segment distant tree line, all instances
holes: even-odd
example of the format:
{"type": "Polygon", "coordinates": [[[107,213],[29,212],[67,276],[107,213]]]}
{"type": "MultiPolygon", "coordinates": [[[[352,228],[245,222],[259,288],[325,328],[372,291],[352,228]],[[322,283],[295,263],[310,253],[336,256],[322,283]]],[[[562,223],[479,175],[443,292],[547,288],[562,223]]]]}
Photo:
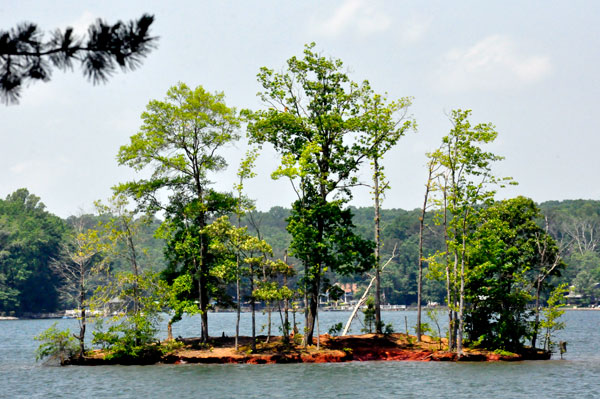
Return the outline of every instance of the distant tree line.
{"type": "MultiPolygon", "coordinates": [[[[52,312],[73,307],[73,303],[62,301],[57,291],[60,281],[49,267],[50,262],[59,255],[60,249],[67,241],[76,223],[82,220],[87,228],[94,228],[102,218],[97,215],[88,214],[62,219],[48,212],[39,198],[24,189],[20,189],[0,201],[0,311],[3,315],[52,312]]],[[[597,244],[588,243],[586,247],[580,246],[575,236],[579,230],[583,237],[582,226],[588,226],[587,235],[593,237],[600,222],[600,201],[590,200],[545,201],[539,205],[543,215],[536,222],[544,228],[547,218],[551,234],[560,245],[566,267],[560,277],[555,277],[556,281],[570,285],[573,294],[583,296],[577,301],[582,305],[595,304],[600,293],[600,250],[597,244]]],[[[417,299],[418,230],[420,210],[383,209],[382,216],[383,257],[391,255],[391,250],[398,242],[398,255],[393,259],[383,275],[382,294],[385,303],[415,306],[417,299]]],[[[255,211],[242,219],[242,225],[254,231],[257,226],[264,240],[272,245],[275,258],[283,258],[291,239],[286,229],[286,221],[291,211],[287,208],[277,206],[267,211],[255,211]]],[[[149,254],[143,268],[155,271],[163,271],[166,266],[163,253],[164,241],[153,236],[161,221],[156,219],[140,233],[141,247],[149,254]]],[[[352,208],[356,232],[366,239],[370,237],[374,212],[370,207],[352,208]]],[[[444,304],[444,284],[436,279],[424,278],[423,304],[433,303],[444,304]]],[[[443,249],[443,232],[433,225],[427,233],[425,254],[431,254],[443,249]]],[[[368,279],[367,275],[341,276],[329,274],[331,283],[357,283],[358,296],[365,287],[368,279]]],[[[114,260],[111,267],[115,270],[122,270],[126,268],[122,260],[114,260]]],[[[297,260],[290,256],[289,261],[297,266],[297,260]]]]}

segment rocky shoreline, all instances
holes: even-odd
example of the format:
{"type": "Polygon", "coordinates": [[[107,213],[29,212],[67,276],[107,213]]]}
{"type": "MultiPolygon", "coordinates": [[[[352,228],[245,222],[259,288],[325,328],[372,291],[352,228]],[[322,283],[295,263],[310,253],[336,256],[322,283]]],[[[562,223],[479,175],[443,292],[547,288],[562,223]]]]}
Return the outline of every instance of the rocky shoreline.
{"type": "Polygon", "coordinates": [[[265,344],[266,337],[260,337],[256,352],[252,352],[249,345],[250,341],[249,337],[240,337],[240,347],[238,351],[234,349],[233,338],[227,337],[211,339],[210,346],[203,345],[198,338],[180,339],[181,347],[165,354],[158,351],[153,355],[132,359],[123,358],[115,359],[107,359],[102,351],[97,351],[82,359],[73,359],[67,364],[80,365],[136,364],[186,364],[190,363],[213,364],[274,364],[297,363],[333,363],[354,361],[497,361],[546,360],[550,358],[550,352],[528,350],[523,353],[515,354],[504,352],[500,353],[477,349],[466,349],[464,355],[458,359],[456,353],[446,351],[443,341],[440,350],[440,342],[424,335],[421,343],[416,343],[416,337],[397,333],[386,335],[369,334],[338,337],[321,335],[318,350],[315,342],[306,348],[296,344],[284,346],[280,337],[273,337],[265,344]]]}

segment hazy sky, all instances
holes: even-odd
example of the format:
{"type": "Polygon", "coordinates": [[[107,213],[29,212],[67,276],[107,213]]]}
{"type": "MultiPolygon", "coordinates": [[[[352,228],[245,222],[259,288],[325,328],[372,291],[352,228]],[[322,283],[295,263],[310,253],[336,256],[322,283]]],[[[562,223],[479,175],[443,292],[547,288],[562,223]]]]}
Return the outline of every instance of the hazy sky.
{"type": "MultiPolygon", "coordinates": [[[[25,20],[38,23],[45,30],[69,26],[82,30],[99,16],[109,22],[138,18],[144,12],[156,15],[151,33],[161,37],[158,46],[135,72],[117,74],[105,85],[94,86],[83,78],[78,69],[71,73],[55,72],[50,83],[35,83],[23,91],[20,105],[0,106],[0,194],[2,198],[22,186],[41,197],[50,211],[64,218],[81,210],[91,212],[93,200],[107,198],[114,184],[135,178],[133,171],[117,165],[115,155],[140,126],[140,115],[150,99],[163,99],[167,89],[181,80],[192,87],[200,85],[211,91],[224,91],[229,106],[255,109],[262,106],[255,94],[260,90],[255,77],[261,65],[280,70],[289,57],[301,54],[304,44],[315,41],[321,54],[343,59],[353,81],[368,79],[378,92],[387,91],[391,98],[413,96],[411,111],[419,126],[418,132],[407,135],[384,161],[391,186],[383,207],[411,209],[420,206],[424,190],[426,152],[435,148],[451,127],[446,114],[454,108],[473,109],[472,122],[493,122],[500,135],[491,150],[506,157],[495,169],[498,175],[514,177],[519,186],[502,191],[501,196],[527,195],[537,202],[577,198],[600,199],[599,172],[600,122],[598,107],[600,95],[600,1],[373,1],[363,0],[329,1],[52,1],[3,0],[0,4],[0,29],[6,30],[25,20]]],[[[259,160],[258,176],[248,186],[248,195],[256,200],[259,209],[266,210],[275,205],[289,206],[295,197],[287,181],[271,181],[269,175],[279,161],[275,153],[267,151],[259,160]]],[[[214,177],[218,188],[230,191],[239,159],[246,148],[242,142],[227,151],[231,169],[214,177]]],[[[356,190],[353,205],[366,206],[372,204],[368,190],[356,190]]]]}

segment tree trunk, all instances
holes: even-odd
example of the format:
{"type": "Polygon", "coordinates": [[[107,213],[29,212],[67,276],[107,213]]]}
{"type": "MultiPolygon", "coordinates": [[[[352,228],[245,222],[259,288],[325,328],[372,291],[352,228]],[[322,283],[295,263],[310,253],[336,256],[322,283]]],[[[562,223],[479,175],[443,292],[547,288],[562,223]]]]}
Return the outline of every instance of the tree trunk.
{"type": "Polygon", "coordinates": [[[250,299],[251,303],[252,323],[252,338],[251,347],[252,351],[256,351],[256,329],[255,306],[255,300],[253,295],[254,287],[254,274],[252,270],[251,269],[250,276],[250,288],[251,294],[250,299]]]}
{"type": "Polygon", "coordinates": [[[284,328],[283,326],[284,342],[287,345],[290,341],[289,332],[290,334],[289,313],[289,299],[286,298],[284,302],[284,328]]]}
{"type": "MultiPolygon", "coordinates": [[[[204,270],[205,266],[203,261],[199,266],[198,280],[199,296],[199,301],[201,317],[201,338],[202,342],[208,342],[209,337],[208,332],[208,309],[207,280],[207,272],[204,270]]],[[[193,261],[195,265],[198,260],[194,259],[193,261]]]]}
{"type": "Polygon", "coordinates": [[[533,331],[533,335],[531,343],[531,346],[534,350],[536,347],[537,339],[539,327],[539,320],[540,306],[539,304],[540,300],[541,282],[538,276],[538,279],[536,289],[535,315],[535,319],[533,331]]]}
{"type": "Polygon", "coordinates": [[[267,325],[267,337],[265,341],[265,343],[269,343],[270,341],[271,334],[272,318],[272,309],[271,304],[270,302],[266,302],[268,318],[267,325]]]}
{"type": "MultiPolygon", "coordinates": [[[[137,261],[136,251],[135,246],[133,240],[133,234],[129,225],[126,221],[124,228],[127,234],[126,238],[130,253],[130,260],[133,270],[134,277],[133,288],[133,308],[134,320],[136,331],[140,329],[138,321],[139,321],[138,317],[140,313],[140,297],[138,285],[139,279],[139,271],[137,261]]],[[[136,345],[139,345],[141,339],[136,335],[135,341],[136,345]]]]}
{"type": "MultiPolygon", "coordinates": [[[[345,336],[348,332],[352,322],[356,315],[359,309],[365,302],[368,296],[368,294],[375,280],[374,276],[370,281],[370,282],[362,296],[355,306],[346,324],[341,336],[345,336]]],[[[381,268],[382,272],[388,264],[394,259],[396,253],[397,245],[396,243],[392,252],[392,255],[381,268]]]]}
{"type": "Polygon", "coordinates": [[[84,281],[85,270],[83,266],[80,271],[80,299],[79,303],[80,309],[80,333],[78,338],[80,345],[80,350],[79,357],[83,358],[85,351],[85,344],[86,322],[86,314],[85,305],[86,293],[84,281]]]}
{"type": "Polygon", "coordinates": [[[303,342],[303,346],[306,348],[308,344],[307,337],[307,333],[309,321],[309,313],[308,290],[308,266],[307,262],[304,262],[304,268],[305,272],[304,277],[304,291],[303,295],[304,305],[304,312],[305,320],[304,327],[303,342]]]}
{"type": "Polygon", "coordinates": [[[305,345],[312,345],[313,341],[314,334],[314,330],[318,309],[318,305],[320,282],[320,264],[314,276],[312,276],[310,297],[309,299],[310,303],[309,306],[308,319],[306,329],[306,338],[305,345]]]}
{"type": "Polygon", "coordinates": [[[237,299],[236,316],[236,321],[235,344],[235,350],[238,351],[239,330],[241,314],[241,301],[240,297],[241,293],[240,284],[240,278],[239,257],[239,253],[237,256],[236,283],[236,295],[237,299]]]}
{"type": "MultiPolygon", "coordinates": [[[[283,334],[284,342],[285,344],[289,344],[290,340],[289,334],[290,330],[289,319],[289,298],[286,297],[284,300],[284,314],[285,316],[283,326],[283,334]]],[[[287,266],[287,251],[286,249],[284,256],[284,262],[287,266]]],[[[284,275],[284,287],[287,287],[287,275],[284,275]]]]}
{"type": "Polygon", "coordinates": [[[368,293],[373,284],[375,280],[375,277],[373,277],[370,282],[362,296],[355,306],[349,318],[341,335],[341,336],[345,336],[348,332],[350,328],[352,322],[361,306],[365,303],[368,296],[368,293]]]}
{"type": "Polygon", "coordinates": [[[316,315],[316,320],[317,338],[317,351],[320,350],[320,334],[319,321],[318,312],[316,315]]]}
{"type": "Polygon", "coordinates": [[[429,163],[429,172],[421,215],[419,229],[419,250],[417,292],[417,326],[416,328],[417,342],[421,342],[421,337],[422,333],[421,328],[422,299],[422,280],[423,258],[423,245],[424,223],[427,206],[428,196],[430,189],[433,170],[433,164],[429,163]]]}
{"type": "Polygon", "coordinates": [[[446,275],[447,304],[448,308],[448,350],[452,352],[455,348],[455,327],[453,307],[454,299],[452,293],[451,274],[450,265],[448,257],[449,250],[448,241],[449,237],[448,234],[447,215],[448,211],[447,206],[447,199],[446,186],[445,184],[443,193],[444,209],[444,219],[443,223],[444,229],[444,238],[446,250],[445,253],[446,275]]]}
{"type": "Polygon", "coordinates": [[[374,186],[374,198],[375,208],[374,206],[375,216],[374,220],[375,230],[374,234],[375,238],[375,275],[376,283],[375,306],[375,325],[377,334],[382,334],[381,306],[381,293],[380,270],[380,207],[379,184],[379,173],[378,158],[374,157],[373,162],[374,172],[373,176],[374,186]]]}
{"type": "Polygon", "coordinates": [[[463,223],[462,248],[461,260],[460,277],[459,307],[458,322],[457,350],[457,354],[460,358],[463,354],[463,346],[464,324],[464,304],[465,282],[465,268],[466,246],[466,214],[463,223]]]}

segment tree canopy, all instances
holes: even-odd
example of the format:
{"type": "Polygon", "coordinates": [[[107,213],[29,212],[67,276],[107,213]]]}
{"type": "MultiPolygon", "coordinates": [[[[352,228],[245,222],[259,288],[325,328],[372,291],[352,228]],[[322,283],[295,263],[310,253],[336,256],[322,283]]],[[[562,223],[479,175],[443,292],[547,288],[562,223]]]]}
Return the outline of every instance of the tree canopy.
{"type": "Polygon", "coordinates": [[[201,87],[192,90],[182,82],[168,90],[165,101],[153,100],[147,106],[147,111],[142,114],[142,125],[139,133],[131,137],[129,145],[122,146],[117,157],[120,164],[125,165],[139,171],[146,169],[152,174],[149,178],[121,184],[116,187],[117,191],[128,195],[135,199],[140,207],[148,212],[165,211],[165,221],[161,230],[162,237],[167,240],[167,255],[171,280],[182,272],[192,274],[197,283],[202,322],[202,337],[208,340],[208,319],[207,314],[211,293],[214,289],[208,238],[205,230],[210,218],[232,212],[236,207],[236,201],[230,193],[220,193],[211,188],[210,174],[223,170],[228,164],[221,152],[225,147],[239,138],[238,128],[240,123],[236,111],[225,104],[223,93],[209,93],[201,87]],[[168,201],[162,200],[166,194],[168,201]]]}
{"type": "Polygon", "coordinates": [[[65,223],[59,218],[47,212],[39,197],[29,193],[28,189],[19,189],[0,201],[0,313],[19,314],[31,312],[50,312],[56,310],[59,300],[57,290],[58,278],[51,270],[49,266],[52,259],[58,257],[67,229],[65,223]]]}
{"type": "Polygon", "coordinates": [[[342,60],[327,58],[315,52],[313,43],[305,46],[303,58],[291,57],[287,62],[287,70],[282,73],[263,67],[258,75],[258,80],[264,90],[258,95],[269,108],[252,114],[248,128],[252,140],[259,143],[270,143],[281,154],[281,165],[273,174],[273,178],[288,178],[299,198],[294,203],[287,230],[292,234],[291,254],[301,259],[304,265],[306,300],[310,302],[307,323],[307,341],[311,342],[314,328],[321,285],[321,277],[325,267],[347,273],[353,265],[353,272],[361,272],[373,266],[373,260],[367,249],[372,251],[372,245],[353,233],[348,211],[341,210],[346,201],[352,197],[351,188],[359,182],[356,173],[360,164],[370,153],[371,148],[379,143],[382,139],[371,142],[360,140],[365,131],[363,101],[372,93],[369,84],[366,80],[359,84],[353,82],[343,70],[342,60]],[[353,258],[345,257],[341,251],[354,254],[353,258]],[[340,227],[347,232],[342,235],[338,234],[340,227]],[[363,145],[368,142],[368,149],[363,145]]]}
{"type": "MultiPolygon", "coordinates": [[[[540,216],[539,209],[531,199],[520,197],[498,202],[479,213],[480,222],[475,231],[469,253],[469,261],[472,266],[466,278],[466,301],[468,305],[466,320],[466,330],[469,340],[479,342],[485,347],[515,351],[521,348],[525,339],[531,338],[533,331],[530,319],[535,310],[526,308],[535,296],[536,275],[532,272],[546,262],[539,246],[541,241],[552,240],[536,222],[540,216]]],[[[558,275],[561,268],[553,270],[553,275],[558,275]]],[[[558,254],[554,252],[550,257],[555,258],[558,254]]]]}

